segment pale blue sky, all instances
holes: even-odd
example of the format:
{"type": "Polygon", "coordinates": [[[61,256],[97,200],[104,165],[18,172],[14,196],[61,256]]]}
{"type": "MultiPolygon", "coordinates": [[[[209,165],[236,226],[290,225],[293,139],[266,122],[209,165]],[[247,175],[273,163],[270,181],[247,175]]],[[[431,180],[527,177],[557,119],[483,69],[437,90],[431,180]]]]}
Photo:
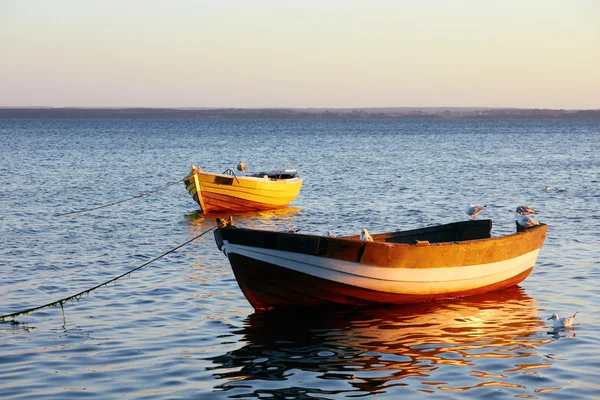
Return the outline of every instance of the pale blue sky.
{"type": "Polygon", "coordinates": [[[125,0],[79,1],[71,0],[0,0],[0,106],[161,107],[320,107],[467,106],[586,109],[600,107],[600,0],[560,1],[483,1],[479,0],[427,1],[396,1],[259,0],[247,1],[125,0]]]}

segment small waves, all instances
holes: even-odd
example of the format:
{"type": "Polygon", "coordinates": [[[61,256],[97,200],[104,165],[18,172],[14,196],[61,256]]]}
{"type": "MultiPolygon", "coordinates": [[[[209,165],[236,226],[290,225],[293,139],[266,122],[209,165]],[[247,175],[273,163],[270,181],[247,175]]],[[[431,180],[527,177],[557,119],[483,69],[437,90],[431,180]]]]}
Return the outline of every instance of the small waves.
{"type": "Polygon", "coordinates": [[[429,393],[438,397],[497,397],[540,398],[548,395],[591,399],[600,391],[594,373],[599,367],[597,332],[600,328],[598,238],[600,227],[598,180],[600,161],[593,150],[598,130],[577,121],[516,121],[504,124],[475,121],[0,121],[4,179],[0,236],[0,311],[4,314],[44,304],[89,288],[141,265],[215,225],[214,216],[201,215],[181,183],[148,197],[109,208],[57,219],[54,214],[111,203],[183,178],[192,163],[220,173],[243,159],[250,170],[294,168],[306,179],[300,194],[289,209],[233,215],[238,226],[321,234],[331,229],[337,235],[357,234],[365,227],[372,233],[414,228],[465,219],[464,205],[473,202],[489,205],[483,217],[493,219],[493,236],[515,231],[515,205],[529,204],[540,211],[538,219],[549,224],[548,236],[532,274],[519,287],[487,296],[411,306],[326,313],[255,314],[238,286],[226,258],[218,251],[210,234],[136,272],[61,307],[49,307],[0,325],[0,397],[21,399],[102,397],[149,398],[335,398],[364,397],[388,399],[421,397],[429,393]],[[580,311],[572,330],[551,331],[546,319],[553,313],[566,315],[580,311]],[[535,143],[536,152],[521,158],[521,143],[535,143]]]}

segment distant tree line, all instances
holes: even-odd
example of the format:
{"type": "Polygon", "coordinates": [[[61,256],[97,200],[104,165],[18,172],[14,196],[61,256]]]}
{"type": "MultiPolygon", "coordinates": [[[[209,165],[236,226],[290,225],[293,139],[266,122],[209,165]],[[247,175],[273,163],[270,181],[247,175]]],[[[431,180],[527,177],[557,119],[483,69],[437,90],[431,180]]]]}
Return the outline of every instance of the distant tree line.
{"type": "Polygon", "coordinates": [[[379,110],[375,108],[365,109],[295,109],[275,108],[257,109],[235,108],[204,109],[156,108],[0,108],[0,119],[314,119],[342,119],[365,120],[400,119],[558,119],[600,119],[600,109],[592,110],[515,109],[487,108],[483,109],[471,108],[401,109],[403,108],[379,110]]]}

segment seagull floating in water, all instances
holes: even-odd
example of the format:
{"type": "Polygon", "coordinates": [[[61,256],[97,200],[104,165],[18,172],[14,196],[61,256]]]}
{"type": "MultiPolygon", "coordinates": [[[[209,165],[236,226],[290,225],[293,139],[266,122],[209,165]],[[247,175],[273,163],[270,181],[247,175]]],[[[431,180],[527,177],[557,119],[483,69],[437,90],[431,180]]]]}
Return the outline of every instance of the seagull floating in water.
{"type": "Polygon", "coordinates": [[[373,241],[373,239],[371,235],[368,232],[366,228],[363,228],[360,238],[360,240],[365,241],[373,241]]]}
{"type": "Polygon", "coordinates": [[[544,186],[545,191],[547,191],[547,192],[551,190],[551,186],[546,186],[548,185],[544,186]]]}
{"type": "Polygon", "coordinates": [[[240,171],[245,171],[246,169],[246,167],[244,163],[240,160],[238,164],[237,165],[237,170],[240,171]]]}
{"type": "Polygon", "coordinates": [[[539,222],[535,220],[535,219],[528,215],[516,214],[516,220],[519,225],[523,227],[528,228],[534,226],[539,225],[539,222]]]}
{"type": "Polygon", "coordinates": [[[567,327],[571,327],[578,312],[577,312],[570,317],[559,318],[557,314],[553,314],[548,320],[553,320],[553,327],[556,328],[567,327]]]}
{"type": "Polygon", "coordinates": [[[482,205],[468,204],[465,209],[465,213],[472,218],[473,218],[484,211],[486,210],[487,205],[482,205]]]}
{"type": "Polygon", "coordinates": [[[521,215],[537,214],[537,211],[535,210],[531,207],[527,205],[517,206],[515,213],[521,215]]]}

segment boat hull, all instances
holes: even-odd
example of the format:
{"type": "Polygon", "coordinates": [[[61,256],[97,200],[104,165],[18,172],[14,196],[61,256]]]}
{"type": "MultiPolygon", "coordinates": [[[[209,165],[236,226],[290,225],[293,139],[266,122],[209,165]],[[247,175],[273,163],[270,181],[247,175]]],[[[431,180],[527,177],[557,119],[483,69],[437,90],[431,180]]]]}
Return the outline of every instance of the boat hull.
{"type": "Polygon", "coordinates": [[[385,292],[337,282],[258,261],[247,257],[232,254],[229,258],[232,268],[241,290],[254,309],[258,310],[305,307],[374,306],[386,304],[407,304],[482,294],[516,285],[521,282],[531,273],[533,266],[525,270],[500,281],[481,286],[477,285],[461,290],[432,293],[413,293],[409,291],[396,293],[385,292]]]}
{"type": "MultiPolygon", "coordinates": [[[[487,238],[438,243],[431,243],[418,240],[413,243],[363,242],[355,239],[323,237],[231,228],[223,228],[215,232],[217,243],[227,256],[242,292],[256,310],[276,308],[360,305],[402,304],[481,294],[515,285],[524,280],[532,271],[545,238],[547,226],[541,225],[535,229],[498,238],[487,238]]],[[[394,236],[382,234],[388,240],[393,240],[394,236]]],[[[463,223],[455,225],[463,229],[463,223]]]]}
{"type": "Polygon", "coordinates": [[[285,179],[239,176],[210,173],[196,170],[193,174],[187,177],[184,182],[189,193],[204,213],[221,212],[236,212],[269,210],[287,207],[298,195],[303,183],[303,178],[297,177],[285,179]]]}

